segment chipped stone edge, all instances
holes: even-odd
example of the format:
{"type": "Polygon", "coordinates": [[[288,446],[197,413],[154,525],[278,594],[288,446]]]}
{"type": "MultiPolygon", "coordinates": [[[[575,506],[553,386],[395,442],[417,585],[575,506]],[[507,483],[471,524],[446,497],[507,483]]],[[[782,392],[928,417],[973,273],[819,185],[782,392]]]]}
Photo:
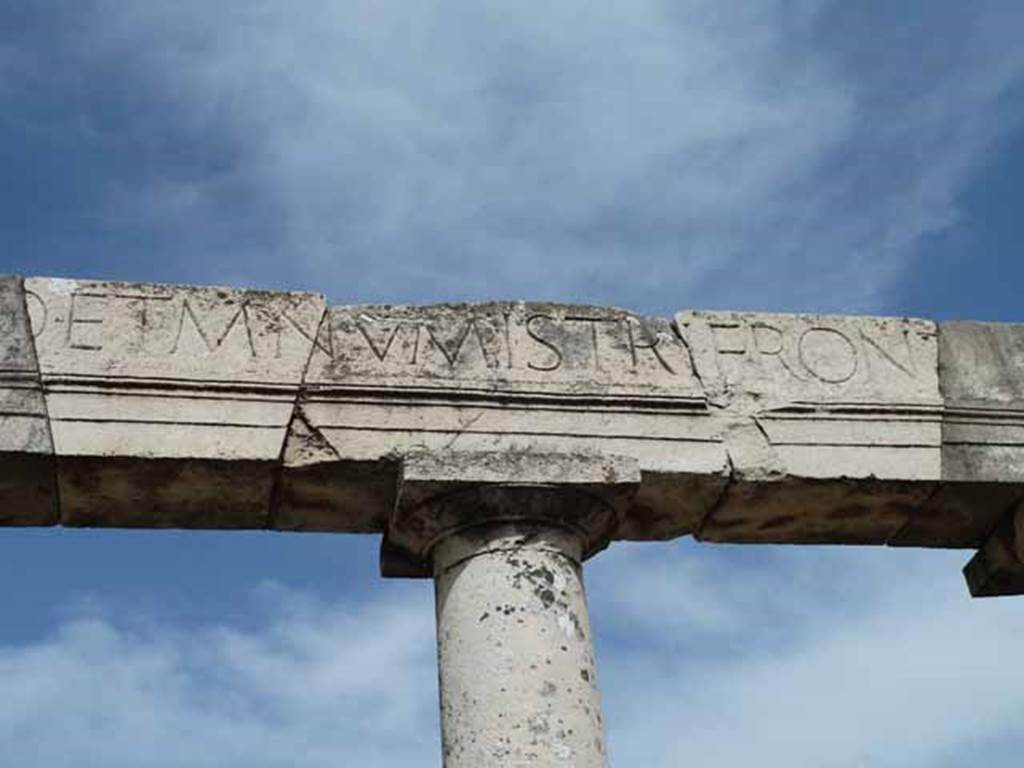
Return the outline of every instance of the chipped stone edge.
{"type": "Polygon", "coordinates": [[[305,416],[302,407],[307,387],[307,380],[315,353],[317,342],[329,317],[331,307],[323,294],[315,293],[310,295],[318,297],[323,305],[322,311],[308,353],[295,389],[291,416],[283,431],[281,444],[273,470],[273,478],[264,528],[270,530],[276,530],[277,514],[284,490],[284,474],[286,470],[286,452],[293,433],[293,426],[300,421],[312,430],[317,431],[305,416]]]}

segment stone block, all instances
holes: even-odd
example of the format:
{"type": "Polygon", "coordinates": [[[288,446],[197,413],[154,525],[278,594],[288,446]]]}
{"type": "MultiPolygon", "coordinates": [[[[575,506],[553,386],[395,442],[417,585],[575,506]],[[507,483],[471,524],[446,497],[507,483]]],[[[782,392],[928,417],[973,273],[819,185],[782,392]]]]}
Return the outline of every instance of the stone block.
{"type": "Polygon", "coordinates": [[[702,386],[695,375],[689,353],[669,321],[607,308],[520,302],[469,305],[333,307],[315,346],[302,406],[307,432],[315,433],[322,447],[314,464],[293,467],[287,459],[282,482],[287,491],[280,516],[298,522],[314,514],[322,527],[332,520],[375,521],[385,496],[375,490],[368,506],[345,478],[344,465],[372,467],[424,451],[475,453],[603,454],[633,456],[655,485],[641,491],[640,520],[624,519],[620,536],[662,537],[690,532],[716,496],[726,462],[706,410],[702,386]],[[330,474],[332,461],[341,484],[325,495],[300,478],[330,474]]]}
{"type": "Polygon", "coordinates": [[[1014,511],[1006,515],[993,533],[964,568],[964,574],[972,597],[983,597],[1010,596],[1024,594],[1024,509],[1018,506],[1014,511]]]}
{"type": "Polygon", "coordinates": [[[943,424],[943,479],[959,482],[1024,483],[1024,325],[956,322],[942,324],[940,330],[940,357],[942,391],[947,405],[943,424]]]}
{"type": "Polygon", "coordinates": [[[267,525],[273,486],[285,438],[325,308],[322,296],[196,287],[29,278],[25,284],[32,298],[29,307],[57,457],[63,522],[69,525],[145,525],[147,508],[154,524],[187,527],[262,527],[267,525]]]}
{"type": "Polygon", "coordinates": [[[21,277],[0,277],[0,525],[51,525],[57,522],[58,515],[53,451],[32,334],[27,312],[27,301],[21,277]]]}
{"type": "Polygon", "coordinates": [[[728,457],[730,483],[700,526],[700,539],[726,542],[883,544],[905,527],[917,508],[931,496],[942,475],[941,431],[943,404],[939,390],[936,326],[928,321],[888,318],[722,312],[682,312],[675,316],[680,335],[691,351],[696,373],[703,384],[717,436],[728,457]]]}

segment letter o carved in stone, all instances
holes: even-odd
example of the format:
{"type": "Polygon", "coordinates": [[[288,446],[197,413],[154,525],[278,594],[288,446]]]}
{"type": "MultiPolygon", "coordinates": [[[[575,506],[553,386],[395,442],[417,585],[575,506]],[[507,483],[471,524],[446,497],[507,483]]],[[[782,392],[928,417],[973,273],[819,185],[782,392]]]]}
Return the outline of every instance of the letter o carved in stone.
{"type": "Polygon", "coordinates": [[[25,290],[25,299],[32,335],[36,338],[43,332],[48,320],[48,312],[46,304],[39,295],[31,291],[25,290]]]}
{"type": "Polygon", "coordinates": [[[799,358],[802,365],[812,376],[826,383],[839,384],[849,381],[856,374],[859,364],[857,348],[849,338],[839,330],[825,327],[814,327],[807,330],[801,335],[798,345],[799,358]]]}

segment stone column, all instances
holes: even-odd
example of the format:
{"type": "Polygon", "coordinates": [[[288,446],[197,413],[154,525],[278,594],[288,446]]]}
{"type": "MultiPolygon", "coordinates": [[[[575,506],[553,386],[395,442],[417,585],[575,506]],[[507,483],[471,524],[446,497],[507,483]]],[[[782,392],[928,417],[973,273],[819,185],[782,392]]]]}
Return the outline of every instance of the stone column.
{"type": "Polygon", "coordinates": [[[526,451],[508,454],[452,452],[425,453],[404,458],[394,512],[382,550],[382,573],[393,577],[431,576],[435,579],[444,768],[605,768],[607,758],[592,639],[582,579],[582,562],[608,545],[619,529],[621,519],[640,485],[640,471],[634,459],[592,454],[544,454],[526,451]]]}
{"type": "Polygon", "coordinates": [[[599,768],[607,765],[604,732],[591,633],[582,579],[583,539],[577,531],[538,522],[520,521],[481,524],[450,533],[435,546],[433,558],[436,592],[439,671],[444,768],[485,768],[496,766],[599,768]]]}

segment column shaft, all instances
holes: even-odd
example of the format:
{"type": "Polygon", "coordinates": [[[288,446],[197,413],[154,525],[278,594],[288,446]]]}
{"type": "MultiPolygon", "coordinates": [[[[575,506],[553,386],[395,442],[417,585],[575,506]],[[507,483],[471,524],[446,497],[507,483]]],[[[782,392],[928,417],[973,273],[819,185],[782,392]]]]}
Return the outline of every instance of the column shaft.
{"type": "Polygon", "coordinates": [[[444,768],[489,768],[499,766],[602,768],[607,765],[603,726],[592,642],[582,579],[581,544],[577,535],[561,528],[531,523],[479,525],[447,536],[435,548],[434,555],[444,768]]]}

